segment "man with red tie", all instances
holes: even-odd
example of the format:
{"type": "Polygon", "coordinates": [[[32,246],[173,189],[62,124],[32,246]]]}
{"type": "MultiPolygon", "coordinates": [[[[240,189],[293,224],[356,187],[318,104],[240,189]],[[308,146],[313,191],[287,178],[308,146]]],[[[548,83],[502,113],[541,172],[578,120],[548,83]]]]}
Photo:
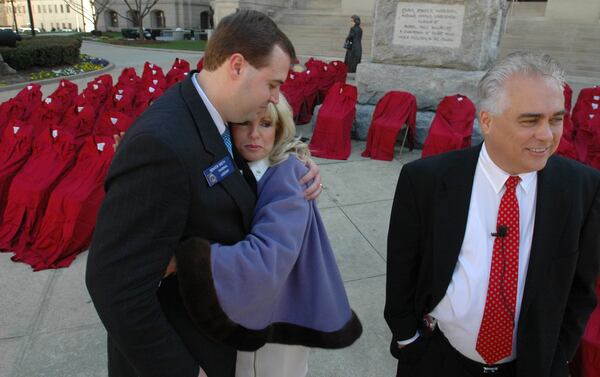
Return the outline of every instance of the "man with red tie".
{"type": "Polygon", "coordinates": [[[548,55],[514,53],[496,63],[479,83],[480,121],[485,143],[476,147],[447,153],[406,164],[400,174],[391,215],[388,246],[385,318],[393,334],[391,352],[398,360],[397,376],[457,376],[567,377],[567,363],[573,356],[587,320],[596,303],[594,288],[599,267],[600,233],[600,173],[576,162],[553,155],[560,142],[564,118],[563,71],[548,55]]]}

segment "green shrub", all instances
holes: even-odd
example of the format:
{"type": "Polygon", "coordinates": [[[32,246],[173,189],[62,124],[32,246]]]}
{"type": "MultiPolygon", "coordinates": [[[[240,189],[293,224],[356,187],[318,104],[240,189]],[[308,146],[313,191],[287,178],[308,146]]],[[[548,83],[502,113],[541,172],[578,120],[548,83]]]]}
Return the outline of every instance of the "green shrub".
{"type": "Polygon", "coordinates": [[[34,66],[45,67],[51,67],[64,64],[74,64],[79,62],[79,52],[81,45],[81,40],[77,38],[67,37],[38,37],[17,42],[17,48],[4,47],[0,47],[0,53],[8,65],[17,70],[21,70],[30,68],[34,66]]]}

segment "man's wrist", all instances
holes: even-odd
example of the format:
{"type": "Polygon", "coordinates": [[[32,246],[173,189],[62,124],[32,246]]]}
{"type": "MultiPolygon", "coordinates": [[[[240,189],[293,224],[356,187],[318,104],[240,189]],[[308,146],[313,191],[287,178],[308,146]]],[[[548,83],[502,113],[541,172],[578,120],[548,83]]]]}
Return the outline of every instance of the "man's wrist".
{"type": "Polygon", "coordinates": [[[400,340],[397,341],[397,344],[400,349],[412,343],[419,338],[419,334],[417,331],[414,336],[408,339],[400,340]]]}

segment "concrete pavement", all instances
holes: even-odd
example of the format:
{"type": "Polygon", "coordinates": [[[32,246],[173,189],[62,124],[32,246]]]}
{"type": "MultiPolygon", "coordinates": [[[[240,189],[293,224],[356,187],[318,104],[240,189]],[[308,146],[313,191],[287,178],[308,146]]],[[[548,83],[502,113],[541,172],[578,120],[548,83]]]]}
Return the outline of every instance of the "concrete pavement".
{"type": "MultiPolygon", "coordinates": [[[[309,377],[382,377],[395,375],[395,362],[387,350],[391,335],[383,319],[385,272],[386,238],[393,195],[397,178],[403,164],[420,157],[420,151],[396,153],[396,159],[390,162],[375,161],[359,157],[366,143],[353,140],[351,157],[346,161],[316,159],[320,166],[325,190],[318,203],[339,264],[352,306],[362,321],[364,328],[363,336],[351,347],[339,351],[311,350],[309,377]]],[[[106,376],[105,331],[96,314],[84,284],[84,275],[87,256],[86,252],[79,256],[69,268],[34,272],[27,265],[11,262],[9,254],[0,253],[0,377],[45,377],[106,376]]],[[[144,63],[147,59],[167,70],[176,57],[187,59],[194,67],[199,57],[198,53],[127,48],[84,42],[82,52],[107,59],[116,64],[112,73],[115,79],[124,67],[134,66],[140,74],[144,63]]],[[[0,103],[17,94],[16,91],[0,92],[0,103]]],[[[310,126],[300,126],[298,132],[305,136],[311,136],[310,126]]],[[[43,86],[44,95],[50,94],[56,87],[56,83],[43,86]]],[[[82,88],[89,78],[74,81],[82,88]]]]}

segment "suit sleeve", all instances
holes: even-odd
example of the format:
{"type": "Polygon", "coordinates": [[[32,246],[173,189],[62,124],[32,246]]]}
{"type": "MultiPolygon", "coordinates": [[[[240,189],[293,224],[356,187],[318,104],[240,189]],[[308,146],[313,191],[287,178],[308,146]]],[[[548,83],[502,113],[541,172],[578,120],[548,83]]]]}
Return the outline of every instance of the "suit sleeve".
{"type": "Polygon", "coordinates": [[[97,311],[110,337],[140,376],[148,377],[155,376],[198,376],[198,365],[163,314],[157,296],[157,291],[167,265],[184,230],[190,198],[189,179],[175,153],[156,137],[146,134],[139,134],[130,139],[125,139],[116,155],[106,180],[106,196],[100,211],[87,263],[86,284],[97,311]]]}
{"type": "Polygon", "coordinates": [[[580,243],[580,252],[574,277],[566,307],[559,339],[567,360],[572,360],[590,315],[596,305],[596,295],[595,291],[599,268],[600,248],[600,189],[597,189],[590,209],[581,232],[580,243]]]}
{"type": "Polygon", "coordinates": [[[384,312],[384,316],[392,332],[392,351],[396,349],[395,345],[398,340],[406,340],[414,336],[418,328],[418,321],[415,309],[415,289],[417,284],[418,270],[421,257],[420,246],[420,218],[413,185],[411,181],[409,170],[410,166],[405,166],[401,171],[397,186],[393,203],[388,234],[387,256],[386,301],[384,312]]]}

